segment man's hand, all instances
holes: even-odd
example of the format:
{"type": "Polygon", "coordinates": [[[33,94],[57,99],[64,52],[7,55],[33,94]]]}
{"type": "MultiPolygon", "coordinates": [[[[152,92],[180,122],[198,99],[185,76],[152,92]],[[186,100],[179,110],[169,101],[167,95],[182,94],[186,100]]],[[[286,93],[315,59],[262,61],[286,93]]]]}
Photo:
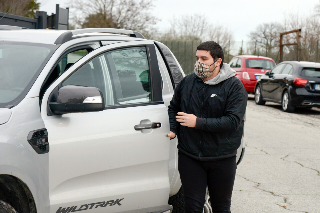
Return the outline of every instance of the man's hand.
{"type": "Polygon", "coordinates": [[[171,139],[175,138],[176,136],[176,134],[174,132],[170,131],[170,132],[167,136],[171,139]]]}
{"type": "Polygon", "coordinates": [[[193,129],[196,125],[196,121],[197,117],[196,116],[192,114],[188,114],[183,112],[177,112],[178,116],[176,116],[176,118],[177,122],[178,122],[183,126],[192,127],[193,129]]]}

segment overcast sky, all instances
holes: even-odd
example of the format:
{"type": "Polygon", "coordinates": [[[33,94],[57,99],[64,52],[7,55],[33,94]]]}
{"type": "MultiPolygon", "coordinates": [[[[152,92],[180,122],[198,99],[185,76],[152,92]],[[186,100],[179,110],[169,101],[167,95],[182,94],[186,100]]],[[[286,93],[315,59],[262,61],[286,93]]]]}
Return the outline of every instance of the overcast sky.
{"type": "MultiPolygon", "coordinates": [[[[319,0],[153,0],[155,6],[152,12],[157,17],[161,19],[157,25],[160,30],[170,27],[170,21],[174,16],[177,17],[187,14],[204,14],[212,24],[217,24],[226,26],[233,33],[235,40],[241,41],[242,40],[246,41],[248,39],[247,35],[257,27],[260,23],[267,23],[275,21],[282,22],[284,15],[292,13],[304,16],[313,13],[313,9],[316,4],[319,3],[319,0]]],[[[38,0],[41,4],[40,10],[49,12],[47,14],[55,13],[55,5],[60,3],[60,7],[67,7],[68,0],[38,0]]]]}

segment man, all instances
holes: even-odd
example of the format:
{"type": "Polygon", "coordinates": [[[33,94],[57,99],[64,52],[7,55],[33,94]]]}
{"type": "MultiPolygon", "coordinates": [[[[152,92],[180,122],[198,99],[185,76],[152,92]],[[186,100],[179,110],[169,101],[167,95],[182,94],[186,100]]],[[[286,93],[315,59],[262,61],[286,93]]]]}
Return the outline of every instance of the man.
{"type": "Polygon", "coordinates": [[[224,56],[223,51],[220,45],[213,41],[209,41],[201,44],[197,47],[196,56],[197,61],[195,65],[194,73],[187,76],[179,83],[168,109],[170,124],[170,132],[167,136],[171,139],[178,135],[178,146],[179,154],[178,167],[185,197],[185,209],[187,213],[202,213],[205,200],[206,188],[208,187],[212,209],[214,213],[223,212],[230,212],[231,198],[236,170],[236,152],[241,143],[244,123],[243,119],[245,112],[247,101],[247,94],[245,89],[240,80],[235,77],[235,71],[227,64],[223,62],[224,56]]]}

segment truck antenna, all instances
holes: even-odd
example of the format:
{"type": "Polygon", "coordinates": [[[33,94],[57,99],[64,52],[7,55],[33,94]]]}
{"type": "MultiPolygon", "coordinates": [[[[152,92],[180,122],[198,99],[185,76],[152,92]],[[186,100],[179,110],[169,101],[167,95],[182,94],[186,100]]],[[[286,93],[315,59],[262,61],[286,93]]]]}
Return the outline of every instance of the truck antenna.
{"type": "Polygon", "coordinates": [[[14,6],[10,8],[6,14],[0,19],[0,22],[13,8],[22,0],[18,0],[14,6]]]}

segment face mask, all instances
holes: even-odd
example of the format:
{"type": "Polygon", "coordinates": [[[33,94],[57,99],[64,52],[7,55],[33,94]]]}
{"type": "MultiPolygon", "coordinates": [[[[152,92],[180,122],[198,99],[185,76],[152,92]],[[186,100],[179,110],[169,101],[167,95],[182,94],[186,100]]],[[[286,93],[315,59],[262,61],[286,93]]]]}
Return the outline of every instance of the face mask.
{"type": "Polygon", "coordinates": [[[194,70],[197,75],[201,78],[204,79],[204,78],[208,78],[212,75],[214,70],[215,70],[216,66],[213,71],[209,71],[210,66],[212,66],[216,61],[210,65],[207,65],[203,63],[197,61],[195,64],[194,70]]]}

